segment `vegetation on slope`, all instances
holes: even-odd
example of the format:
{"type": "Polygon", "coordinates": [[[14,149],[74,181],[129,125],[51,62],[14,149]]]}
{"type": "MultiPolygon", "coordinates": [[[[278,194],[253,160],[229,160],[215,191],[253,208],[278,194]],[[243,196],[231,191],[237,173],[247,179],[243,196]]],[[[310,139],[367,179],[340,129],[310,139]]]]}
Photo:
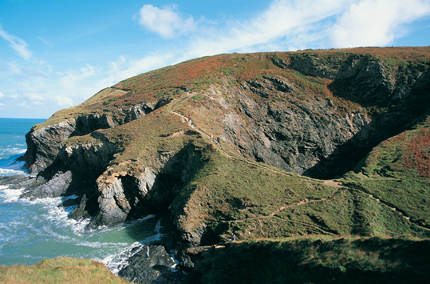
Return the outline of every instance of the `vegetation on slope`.
{"type": "MultiPolygon", "coordinates": [[[[90,113],[120,117],[122,109],[144,103],[153,106],[152,112],[140,118],[109,129],[99,129],[89,134],[70,138],[63,142],[65,146],[82,145],[102,138],[119,147],[106,169],[98,181],[110,183],[113,177],[136,176],[149,166],[161,172],[162,160],[171,161],[174,157],[187,159],[192,164],[187,175],[182,183],[169,182],[175,193],[171,198],[170,210],[180,233],[201,235],[201,244],[213,244],[227,239],[232,231],[242,240],[313,235],[318,234],[328,236],[397,237],[407,235],[420,238],[430,238],[429,186],[430,132],[429,118],[419,125],[385,141],[375,148],[356,168],[339,179],[344,185],[329,185],[320,180],[302,177],[244,158],[239,154],[240,149],[221,141],[222,148],[206,135],[221,136],[232,122],[241,123],[250,128],[261,124],[265,117],[253,122],[242,106],[250,101],[263,106],[276,106],[280,109],[312,101],[304,113],[311,114],[315,108],[329,108],[340,118],[347,117],[350,124],[357,112],[372,117],[401,111],[409,119],[397,133],[428,117],[430,100],[428,78],[430,62],[429,47],[416,48],[373,48],[340,50],[314,50],[283,53],[230,54],[200,58],[132,77],[100,92],[81,105],[57,113],[40,127],[90,113]],[[366,77],[344,77],[359,60],[382,71],[380,89],[366,89],[366,77]],[[280,83],[285,88],[292,88],[294,92],[273,90],[267,91],[248,91],[249,101],[241,102],[237,94],[248,88],[259,89],[267,80],[280,83]],[[185,124],[182,116],[191,115],[195,128],[185,124]],[[183,149],[190,149],[190,157],[176,156],[183,149]],[[229,110],[231,117],[223,116],[229,110]],[[390,93],[385,87],[394,89],[390,93]],[[187,87],[192,93],[185,93],[187,87]]],[[[275,269],[260,275],[274,274],[273,282],[284,279],[286,270],[297,284],[305,281],[302,274],[312,269],[311,279],[340,279],[346,282],[360,273],[363,281],[369,277],[378,282],[385,277],[400,279],[412,274],[412,282],[422,280],[424,268],[415,263],[411,264],[413,254],[396,255],[397,248],[407,248],[416,253],[416,246],[428,252],[428,241],[380,239],[382,238],[325,241],[289,240],[280,243],[260,242],[235,245],[215,252],[215,263],[212,268],[207,262],[206,268],[213,271],[204,280],[210,283],[222,283],[223,274],[250,280],[245,274],[250,271],[261,272],[260,267],[275,269]],[[417,269],[406,275],[407,264],[417,269]],[[236,258],[238,267],[231,260],[236,258]],[[231,265],[219,267],[220,263],[231,265]],[[241,271],[233,276],[232,271],[241,271]]],[[[270,283],[251,273],[253,283],[270,283]]],[[[183,174],[180,170],[174,169],[175,174],[183,174]]],[[[185,165],[172,163],[177,167],[185,165]]]]}
{"type": "Polygon", "coordinates": [[[403,132],[403,133],[385,141],[373,149],[371,153],[359,164],[354,172],[350,172],[344,177],[346,184],[368,193],[395,208],[406,216],[410,217],[411,221],[426,227],[430,229],[430,213],[428,209],[430,200],[430,167],[430,117],[427,120],[412,130],[403,132]]]}
{"type": "Polygon", "coordinates": [[[241,239],[246,240],[264,237],[277,237],[296,236],[312,234],[378,236],[399,236],[407,234],[425,238],[430,237],[430,231],[410,221],[370,195],[355,188],[335,187],[324,184],[320,181],[257,166],[237,159],[232,159],[210,148],[201,156],[203,165],[190,181],[175,198],[171,206],[172,212],[183,231],[193,232],[199,230],[199,225],[204,224],[208,227],[207,244],[219,241],[216,236],[223,236],[225,240],[232,231],[241,239]]]}
{"type": "MultiPolygon", "coordinates": [[[[351,91],[343,92],[344,85],[337,91],[332,78],[322,76],[316,77],[311,74],[303,74],[303,70],[297,71],[293,62],[299,59],[310,59],[314,68],[330,71],[337,71],[336,66],[340,69],[344,63],[359,58],[376,61],[380,61],[389,68],[393,69],[393,74],[400,73],[406,86],[414,80],[414,72],[427,70],[430,57],[428,47],[406,47],[404,48],[359,48],[339,50],[309,50],[293,52],[230,54],[199,58],[159,69],[132,77],[121,82],[110,88],[104,89],[80,105],[59,111],[39,127],[45,126],[59,122],[66,118],[79,116],[85,113],[116,113],[118,108],[130,107],[142,103],[147,103],[155,106],[159,100],[169,101],[182,95],[186,87],[191,91],[205,91],[208,86],[220,84],[227,78],[230,85],[236,85],[247,80],[261,79],[265,76],[286,78],[297,87],[296,93],[304,97],[317,95],[329,98],[335,101],[340,111],[344,109],[353,110],[363,106],[372,109],[374,105],[363,105],[363,101],[354,102],[354,95],[351,91]]],[[[383,105],[380,110],[385,109],[383,105]]]]}
{"type": "Polygon", "coordinates": [[[0,266],[0,282],[3,283],[25,284],[32,283],[40,283],[51,284],[58,283],[83,284],[87,283],[122,284],[130,283],[115,275],[103,264],[98,262],[84,259],[75,259],[61,257],[54,260],[45,260],[38,264],[30,266],[19,265],[9,266],[11,267],[0,266]]]}
{"type": "Polygon", "coordinates": [[[202,274],[201,283],[299,283],[425,283],[430,278],[430,265],[428,261],[428,255],[430,251],[430,241],[406,238],[388,239],[375,237],[371,238],[330,238],[318,236],[312,236],[308,238],[277,240],[266,240],[236,243],[215,247],[203,253],[204,259],[199,269],[202,274]]]}
{"type": "MultiPolygon", "coordinates": [[[[150,103],[154,105],[163,100],[168,104],[141,118],[110,129],[98,130],[88,135],[72,137],[64,142],[64,146],[88,143],[101,136],[119,149],[98,181],[110,182],[112,176],[137,175],[147,167],[158,167],[160,156],[169,159],[189,144],[195,147],[194,151],[202,152],[195,157],[202,160],[186,185],[178,194],[171,207],[181,227],[194,231],[204,222],[214,234],[221,235],[234,230],[246,238],[300,235],[317,233],[332,234],[389,235],[413,234],[419,236],[427,236],[428,232],[421,227],[429,221],[426,205],[428,192],[423,189],[428,182],[425,178],[428,173],[428,150],[423,150],[426,146],[428,126],[398,136],[396,150],[391,150],[393,165],[366,164],[360,173],[350,173],[343,180],[350,188],[338,188],[324,185],[319,181],[257,167],[249,163],[228,157],[214,150],[210,142],[201,140],[201,135],[185,124],[173,112],[192,117],[194,123],[202,130],[215,136],[221,135],[227,126],[223,114],[226,109],[233,110],[247,122],[245,114],[241,113],[237,99],[230,92],[247,82],[258,84],[266,78],[289,82],[294,88],[294,94],[273,92],[263,96],[253,92],[246,94],[257,103],[274,102],[284,107],[317,97],[317,101],[326,100],[337,106],[335,110],[340,115],[347,111],[355,111],[364,108],[370,113],[376,114],[397,108],[396,102],[387,99],[385,103],[364,99],[360,92],[349,87],[346,81],[335,82],[334,73],[347,71],[353,61],[383,62],[383,68],[389,69],[394,79],[400,82],[396,87],[403,90],[429,68],[429,48],[370,48],[338,50],[313,50],[294,52],[242,54],[228,54],[200,58],[156,70],[127,79],[108,89],[103,90],[81,105],[56,113],[46,124],[83,113],[109,113],[114,116],[118,114],[119,109],[141,103],[150,103]],[[406,173],[396,178],[392,174],[400,175],[401,168],[409,165],[421,173],[406,173]],[[216,102],[209,92],[221,92],[223,103],[216,102]],[[184,92],[185,87],[193,92],[189,95],[184,92]],[[401,211],[403,215],[393,212],[393,208],[401,211]],[[416,132],[417,138],[406,137],[416,132]],[[403,155],[403,159],[397,159],[397,155],[403,155]],[[406,217],[412,217],[411,222],[406,217]]],[[[374,150],[367,160],[388,163],[389,158],[380,159],[379,150],[374,150]]],[[[233,149],[224,144],[232,156],[237,156],[233,149]]],[[[425,103],[429,94],[420,94],[425,103]]]]}

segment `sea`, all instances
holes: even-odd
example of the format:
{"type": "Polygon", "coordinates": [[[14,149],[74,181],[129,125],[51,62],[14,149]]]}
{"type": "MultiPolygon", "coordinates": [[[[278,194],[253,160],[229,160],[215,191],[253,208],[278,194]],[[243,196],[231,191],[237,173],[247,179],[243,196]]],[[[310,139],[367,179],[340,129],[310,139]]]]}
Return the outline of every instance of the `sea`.
{"type": "MultiPolygon", "coordinates": [[[[68,196],[57,198],[48,198],[32,200],[18,197],[22,194],[23,189],[12,189],[7,185],[0,185],[0,265],[34,265],[45,259],[53,259],[61,256],[68,257],[93,259],[104,263],[112,272],[116,273],[122,268],[126,266],[128,258],[139,251],[144,246],[160,239],[161,217],[150,215],[135,221],[113,227],[105,227],[94,230],[85,229],[90,220],[77,221],[68,218],[68,214],[75,208],[58,206],[65,200],[76,196],[68,196]]],[[[26,152],[25,134],[30,130],[33,125],[43,122],[43,119],[22,119],[0,118],[0,176],[29,175],[24,167],[24,163],[16,160],[26,152]]]]}

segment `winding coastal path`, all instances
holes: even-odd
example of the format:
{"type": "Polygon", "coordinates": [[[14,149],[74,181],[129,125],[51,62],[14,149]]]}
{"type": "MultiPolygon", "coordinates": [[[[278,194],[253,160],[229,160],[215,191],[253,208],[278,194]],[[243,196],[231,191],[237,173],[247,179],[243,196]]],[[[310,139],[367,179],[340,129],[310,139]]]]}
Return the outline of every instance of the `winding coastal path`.
{"type": "MultiPolygon", "coordinates": [[[[422,224],[418,221],[411,220],[411,218],[402,210],[387,202],[385,202],[368,193],[365,189],[359,186],[345,185],[341,182],[333,180],[326,180],[321,183],[328,186],[334,187],[336,189],[328,196],[321,199],[305,199],[289,204],[285,204],[280,207],[269,215],[252,217],[246,219],[257,219],[272,218],[284,210],[292,207],[304,205],[312,203],[323,202],[333,197],[340,188],[346,188],[360,191],[369,195],[369,196],[390,209],[397,212],[405,218],[409,222],[425,230],[430,231],[430,226],[426,224],[422,224]]],[[[186,96],[180,98],[171,105],[169,103],[171,113],[181,118],[183,123],[187,123],[191,128],[205,137],[226,156],[232,159],[241,161],[251,165],[271,171],[280,174],[288,176],[294,176],[291,173],[256,162],[251,160],[236,156],[232,156],[229,152],[224,149],[220,143],[213,139],[213,135],[207,133],[190,122],[187,117],[173,110],[178,104],[187,100],[194,96],[195,94],[190,92],[186,94],[186,96]]],[[[320,228],[314,224],[306,223],[306,224],[314,227],[327,234],[336,235],[320,228]]],[[[307,177],[299,176],[300,178],[308,180],[315,180],[307,177]]],[[[235,220],[232,222],[244,222],[245,219],[241,220],[235,220]]]]}

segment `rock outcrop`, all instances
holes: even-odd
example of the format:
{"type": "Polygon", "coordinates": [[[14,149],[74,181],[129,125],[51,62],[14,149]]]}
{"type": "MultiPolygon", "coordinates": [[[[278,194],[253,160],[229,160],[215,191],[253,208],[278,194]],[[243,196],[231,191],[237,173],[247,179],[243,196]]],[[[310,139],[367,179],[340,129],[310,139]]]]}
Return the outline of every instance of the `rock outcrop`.
{"type": "Polygon", "coordinates": [[[119,271],[118,275],[125,279],[134,283],[158,283],[179,284],[190,283],[186,275],[180,270],[176,269],[177,264],[171,256],[167,252],[163,246],[157,245],[149,245],[149,255],[148,257],[146,249],[143,249],[132,256],[128,261],[129,265],[119,271]]]}
{"type": "MultiPolygon", "coordinates": [[[[31,172],[47,182],[27,192],[25,196],[51,196],[78,194],[78,205],[72,217],[92,216],[92,227],[117,224],[156,211],[166,211],[173,200],[198,171],[204,157],[198,147],[215,147],[205,138],[220,136],[235,155],[302,175],[318,178],[333,178],[350,170],[378,143],[413,126],[429,113],[423,105],[429,102],[428,92],[430,79],[429,63],[390,63],[370,55],[363,49],[362,53],[334,52],[328,56],[313,52],[260,55],[243,55],[242,62],[252,60],[262,62],[259,71],[253,74],[241,67],[237,58],[228,61],[212,60],[224,64],[219,72],[201,74],[189,82],[191,93],[184,92],[182,83],[177,83],[184,72],[179,72],[181,66],[169,67],[160,86],[154,84],[161,75],[146,74],[121,82],[116,86],[103,90],[81,105],[58,113],[41,126],[35,126],[26,136],[28,149],[24,157],[31,172]],[[182,118],[191,113],[192,121],[182,118]],[[194,123],[198,124],[198,131],[193,130],[194,123]]],[[[183,241],[190,245],[199,245],[205,232],[205,224],[198,224],[195,231],[178,229],[183,241]]],[[[193,67],[192,62],[187,62],[190,66],[189,76],[193,76],[207,67],[193,67]]]]}

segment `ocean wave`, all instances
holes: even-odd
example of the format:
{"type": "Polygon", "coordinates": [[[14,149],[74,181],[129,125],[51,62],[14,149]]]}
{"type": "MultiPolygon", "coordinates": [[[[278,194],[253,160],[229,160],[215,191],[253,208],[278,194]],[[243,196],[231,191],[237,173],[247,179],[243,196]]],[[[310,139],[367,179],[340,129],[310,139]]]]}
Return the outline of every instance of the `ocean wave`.
{"type": "Polygon", "coordinates": [[[21,155],[25,153],[26,151],[26,149],[14,147],[12,148],[0,148],[0,155],[21,155]]]}
{"type": "Polygon", "coordinates": [[[17,202],[24,189],[25,188],[17,189],[11,189],[7,186],[4,186],[0,185],[0,196],[2,200],[3,203],[8,203],[17,202]]]}
{"type": "Polygon", "coordinates": [[[114,246],[125,246],[128,244],[126,243],[122,243],[100,242],[96,242],[84,241],[82,242],[76,243],[77,246],[81,246],[95,248],[108,248],[114,246]]]}
{"type": "Polygon", "coordinates": [[[22,175],[28,175],[25,169],[22,169],[21,165],[20,167],[6,168],[0,168],[0,176],[5,176],[22,175]]]}
{"type": "Polygon", "coordinates": [[[28,198],[22,198],[23,202],[26,202],[30,204],[41,204],[48,213],[40,215],[47,220],[60,227],[69,227],[75,235],[80,236],[85,233],[85,229],[88,224],[90,220],[88,219],[76,220],[67,217],[70,213],[77,205],[64,207],[59,205],[65,200],[74,199],[78,196],[73,195],[73,196],[62,197],[50,198],[44,198],[32,200],[28,198]]]}
{"type": "Polygon", "coordinates": [[[98,260],[103,263],[107,266],[110,271],[117,275],[119,271],[129,265],[128,260],[131,257],[140,251],[144,248],[144,245],[139,242],[135,242],[129,246],[125,248],[119,253],[115,255],[110,255],[103,259],[104,260],[98,260]]]}

